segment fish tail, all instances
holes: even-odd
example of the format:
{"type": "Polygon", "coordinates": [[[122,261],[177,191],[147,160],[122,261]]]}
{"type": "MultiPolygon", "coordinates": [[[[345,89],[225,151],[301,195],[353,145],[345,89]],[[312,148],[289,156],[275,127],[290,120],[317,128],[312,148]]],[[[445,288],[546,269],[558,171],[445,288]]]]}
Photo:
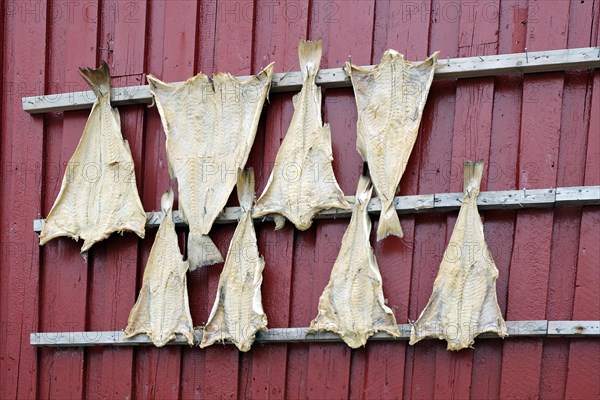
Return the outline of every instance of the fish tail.
{"type": "Polygon", "coordinates": [[[398,215],[394,206],[393,202],[386,207],[388,208],[383,209],[379,219],[379,223],[377,231],[377,242],[385,238],[390,235],[394,235],[400,238],[404,237],[403,236],[403,232],[400,223],[398,215]]]}
{"type": "Polygon", "coordinates": [[[322,51],[322,40],[320,39],[314,41],[309,41],[301,40],[298,46],[298,54],[300,62],[301,71],[304,82],[309,77],[315,76],[318,71],[321,59],[322,51]]]}
{"type": "Polygon", "coordinates": [[[464,195],[472,195],[476,196],[479,194],[484,162],[483,160],[478,160],[476,163],[470,160],[466,160],[464,166],[464,195]]]}
{"type": "Polygon", "coordinates": [[[111,85],[110,84],[110,71],[107,63],[103,61],[100,67],[96,69],[88,68],[85,67],[79,68],[79,73],[88,84],[98,98],[105,96],[110,96],[111,85]]]}
{"type": "Polygon", "coordinates": [[[371,198],[373,188],[371,182],[369,178],[365,176],[361,176],[357,188],[356,193],[356,197],[358,201],[362,204],[366,202],[368,203],[371,198]]]}
{"type": "Polygon", "coordinates": [[[238,169],[237,185],[237,189],[238,199],[243,212],[250,210],[253,202],[255,193],[254,188],[255,181],[254,177],[254,173],[252,168],[248,168],[247,170],[238,169]]]}
{"type": "Polygon", "coordinates": [[[188,239],[188,259],[190,267],[190,271],[193,271],[198,268],[207,266],[222,262],[224,261],[220,252],[214,243],[208,235],[203,235],[196,232],[190,232],[188,239]]]}
{"type": "Polygon", "coordinates": [[[166,215],[171,213],[174,201],[174,194],[172,189],[170,189],[164,193],[161,198],[161,206],[162,212],[166,215]]]}

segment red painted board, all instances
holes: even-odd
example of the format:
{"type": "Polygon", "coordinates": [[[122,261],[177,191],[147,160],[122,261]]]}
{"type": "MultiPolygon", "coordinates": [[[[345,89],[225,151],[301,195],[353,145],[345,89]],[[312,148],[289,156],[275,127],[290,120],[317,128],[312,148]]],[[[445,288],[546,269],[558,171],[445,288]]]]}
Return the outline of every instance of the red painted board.
{"type": "MultiPolygon", "coordinates": [[[[373,1],[336,2],[321,1],[312,3],[310,27],[310,38],[323,37],[323,57],[321,68],[341,67],[348,58],[352,55],[352,62],[358,64],[369,63],[372,57],[372,41],[375,6],[373,1]]],[[[332,141],[334,175],[345,194],[354,194],[359,177],[362,171],[362,160],[356,149],[356,107],[352,90],[348,89],[326,90],[323,97],[323,121],[330,124],[332,141]]],[[[332,398],[347,397],[349,392],[350,364],[350,350],[345,344],[310,344],[308,359],[307,394],[308,398],[332,398]]],[[[315,222],[318,247],[313,283],[318,293],[311,309],[316,317],[318,298],[327,283],[345,231],[348,221],[340,221],[315,222]],[[328,253],[335,248],[332,258],[328,253]]]]}
{"type": "MultiPolygon", "coordinates": [[[[492,78],[474,80],[462,80],[457,83],[455,108],[449,190],[454,193],[463,191],[464,161],[483,159],[485,163],[481,186],[484,191],[486,187],[491,133],[494,84],[492,78]]],[[[469,397],[471,389],[471,374],[474,350],[466,349],[457,353],[442,351],[436,353],[435,398],[445,398],[460,399],[469,397]]],[[[485,55],[497,53],[498,31],[498,21],[487,19],[484,10],[469,7],[463,10],[459,24],[459,56],[464,57],[480,54],[485,55]]],[[[447,217],[446,242],[450,239],[456,220],[456,214],[452,213],[447,217]]],[[[498,8],[498,3],[488,2],[486,8],[498,8]]]]}
{"type": "MultiPolygon", "coordinates": [[[[582,214],[578,257],[577,262],[578,267],[575,288],[572,316],[574,320],[600,320],[600,296],[597,289],[600,285],[600,278],[598,272],[598,259],[600,259],[600,250],[598,244],[600,240],[600,207],[585,207],[582,214]]],[[[571,399],[584,398],[596,398],[600,396],[600,386],[597,373],[600,368],[600,345],[594,340],[572,340],[570,344],[568,366],[568,372],[565,390],[565,398],[571,399]]],[[[600,181],[600,134],[600,82],[600,74],[596,71],[594,81],[586,159],[585,180],[585,185],[597,185],[600,181]]]]}
{"type": "MultiPolygon", "coordinates": [[[[435,82],[432,86],[421,124],[420,167],[418,188],[420,194],[445,192],[449,190],[452,177],[452,142],[455,113],[454,103],[456,86],[451,82],[435,82]]],[[[409,314],[410,320],[416,320],[428,301],[446,243],[445,236],[447,222],[445,215],[427,216],[419,216],[415,217],[414,249],[413,249],[409,314]]],[[[404,386],[404,397],[419,398],[432,398],[440,393],[436,389],[436,353],[445,351],[444,342],[424,341],[408,348],[406,358],[404,386]]],[[[440,50],[440,63],[445,58],[458,56],[459,47],[460,23],[460,5],[439,1],[432,1],[431,5],[428,53],[440,50]]]]}
{"type": "MultiPolygon", "coordinates": [[[[203,350],[195,349],[201,351],[205,354],[205,392],[207,398],[213,398],[232,399],[238,397],[238,381],[240,353],[236,347],[231,345],[221,345],[215,342],[215,344],[203,350]]],[[[232,227],[222,225],[213,227],[211,236],[213,240],[222,254],[226,254],[230,242],[233,235],[232,227]]],[[[223,263],[208,267],[208,273],[209,277],[208,286],[208,291],[209,307],[212,307],[216,294],[219,275],[223,267],[223,263]]]]}
{"type": "MultiPolygon", "coordinates": [[[[214,71],[226,71],[234,75],[248,75],[252,73],[252,44],[254,28],[254,4],[250,2],[238,1],[217,3],[214,54],[214,71]]],[[[205,380],[207,397],[224,398],[236,398],[238,394],[239,352],[234,346],[221,347],[217,345],[213,345],[205,350],[205,380]]],[[[223,255],[226,254],[235,226],[213,227],[213,239],[223,255]]],[[[211,307],[215,298],[219,278],[223,263],[208,267],[208,301],[211,307]]]]}
{"type": "MultiPolygon", "coordinates": [[[[316,228],[312,227],[309,230],[295,233],[294,242],[293,262],[294,268],[290,304],[290,327],[307,327],[312,319],[316,317],[316,309],[321,288],[315,288],[313,284],[313,277],[317,256],[316,247],[316,228]],[[307,298],[310,299],[310,305],[307,305],[307,298]],[[318,300],[313,304],[313,298],[318,300]]],[[[290,398],[307,398],[307,392],[308,364],[309,344],[289,344],[288,349],[288,355],[286,377],[286,395],[290,398]]]]}
{"type": "MultiPolygon", "coordinates": [[[[587,129],[589,122],[592,86],[593,82],[587,73],[568,73],[565,78],[558,166],[557,186],[581,186],[584,182],[585,159],[580,155],[586,153],[587,129]]],[[[565,207],[555,210],[552,235],[551,260],[549,275],[546,320],[571,320],[577,270],[577,255],[579,246],[581,207],[565,207]]],[[[569,339],[555,340],[545,340],[542,358],[542,372],[540,386],[540,397],[545,398],[554,397],[564,392],[568,367],[569,339]]]]}
{"type": "Polygon", "coordinates": [[[428,41],[422,38],[427,38],[432,21],[431,14],[431,0],[419,2],[405,2],[387,1],[375,2],[375,8],[376,16],[374,26],[373,49],[373,63],[378,63],[385,50],[392,48],[404,54],[405,58],[412,61],[424,60],[428,55],[428,41]]]}
{"type": "MultiPolygon", "coordinates": [[[[451,153],[445,149],[451,148],[454,108],[450,99],[454,99],[454,85],[450,83],[435,82],[433,86],[426,106],[421,124],[420,155],[419,190],[420,194],[442,192],[447,192],[450,182],[450,169],[451,153]],[[435,114],[429,110],[436,110],[435,114]]],[[[415,321],[429,300],[445,245],[446,217],[442,215],[434,216],[416,216],[415,221],[408,319],[415,321]]],[[[408,348],[405,370],[404,397],[432,398],[434,394],[435,370],[435,349],[442,351],[445,347],[442,343],[424,341],[408,348]]]]}
{"type": "MultiPolygon", "coordinates": [[[[409,5],[401,2],[380,2],[375,5],[376,12],[374,26],[373,51],[371,63],[377,64],[386,49],[392,48],[403,53],[408,60],[417,61],[425,59],[428,55],[427,41],[410,41],[410,37],[427,37],[430,22],[429,15],[424,13],[430,2],[409,5]],[[406,23],[400,24],[393,22],[401,19],[406,23]]],[[[351,398],[396,398],[402,395],[404,388],[405,360],[406,350],[408,346],[406,342],[392,343],[374,342],[369,344],[365,352],[354,352],[352,357],[351,398]],[[378,365],[382,368],[369,368],[370,365],[378,365]],[[364,379],[360,378],[361,371],[364,379]]],[[[406,215],[401,218],[405,238],[389,237],[380,242],[376,242],[375,234],[378,224],[375,216],[371,240],[382,276],[384,294],[389,306],[393,309],[398,323],[406,323],[408,319],[411,268],[414,248],[414,216],[406,215]]],[[[421,136],[419,134],[399,188],[400,193],[405,195],[418,193],[418,174],[421,136]]]]}
{"type": "Polygon", "coordinates": [[[38,235],[30,230],[30,218],[41,212],[41,195],[40,180],[43,152],[43,117],[32,118],[22,112],[20,98],[23,93],[32,93],[44,87],[47,79],[44,56],[47,50],[46,21],[41,17],[47,8],[47,3],[43,1],[29,6],[30,14],[19,13],[11,14],[7,8],[3,10],[3,21],[0,25],[3,54],[0,58],[3,69],[0,113],[0,156],[2,173],[0,179],[0,216],[4,219],[0,230],[1,244],[0,248],[1,258],[0,308],[1,332],[0,358],[2,366],[0,374],[0,398],[18,398],[35,397],[39,395],[37,352],[29,344],[29,333],[38,329],[40,264],[39,260],[38,235]]]}
{"type": "MultiPolygon", "coordinates": [[[[557,176],[563,90],[563,74],[558,73],[539,76],[526,76],[524,80],[519,151],[519,188],[525,189],[556,186],[557,176]]],[[[545,211],[528,211],[518,213],[515,230],[514,246],[518,251],[513,252],[509,280],[509,298],[506,315],[508,320],[542,319],[546,314],[546,304],[551,259],[553,213],[545,211]],[[535,242],[532,239],[531,232],[536,232],[535,242]]],[[[518,339],[504,344],[500,398],[538,397],[541,376],[543,340],[524,340],[518,339]],[[531,377],[526,380],[518,379],[525,368],[531,377]]],[[[569,4],[560,2],[546,3],[530,2],[527,46],[530,51],[565,47],[568,22],[569,4]]]]}
{"type": "MultiPolygon", "coordinates": [[[[129,312],[137,297],[136,279],[138,256],[138,239],[132,235],[111,237],[96,248],[92,264],[88,300],[87,331],[120,330],[126,326],[129,312]]],[[[101,47],[114,50],[101,53],[103,59],[108,60],[113,78],[111,83],[113,87],[124,86],[141,85],[144,70],[146,5],[144,2],[125,4],[114,2],[101,3],[101,47]]],[[[90,348],[87,353],[86,398],[132,397],[133,358],[133,349],[90,348]]],[[[122,135],[129,143],[134,162],[136,181],[139,191],[141,187],[141,181],[144,122],[144,106],[120,107],[122,135]]],[[[118,179],[129,179],[124,176],[118,179]]]]}
{"type": "MultiPolygon", "coordinates": [[[[305,38],[308,20],[308,2],[294,3],[296,14],[290,14],[289,4],[285,2],[257,1],[255,5],[253,60],[253,71],[258,71],[271,62],[275,62],[274,70],[278,72],[288,71],[293,65],[296,70],[298,63],[297,47],[299,38],[305,38]]],[[[294,241],[294,226],[288,222],[282,230],[275,232],[273,223],[258,225],[259,246],[266,263],[263,275],[263,287],[262,294],[263,306],[267,315],[269,327],[289,327],[294,241]]],[[[272,96],[264,114],[265,120],[264,128],[256,134],[263,139],[255,145],[251,159],[257,166],[255,172],[260,175],[257,179],[257,196],[260,195],[273,168],[276,154],[289,126],[293,113],[290,94],[272,96]]],[[[283,344],[272,346],[254,346],[251,365],[250,386],[246,392],[256,398],[281,398],[285,396],[288,345],[283,344]]],[[[242,379],[241,385],[247,380],[242,379]]]]}
{"type": "MultiPolygon", "coordinates": [[[[203,73],[210,75],[215,72],[214,66],[215,36],[217,1],[203,1],[197,3],[197,8],[195,44],[194,69],[192,74],[203,73]]],[[[182,351],[181,398],[199,399],[210,398],[206,390],[206,379],[205,371],[206,359],[205,352],[196,349],[182,351]]],[[[206,323],[214,298],[209,298],[208,289],[209,268],[203,268],[188,274],[188,294],[190,301],[190,309],[194,326],[201,326],[206,323]]],[[[187,33],[192,32],[192,28],[188,28],[187,33]]]]}
{"type": "MultiPolygon", "coordinates": [[[[76,331],[85,330],[89,264],[80,256],[81,241],[76,243],[68,238],[58,238],[47,244],[44,250],[45,255],[56,254],[56,257],[46,257],[42,277],[41,315],[42,331],[76,331]],[[52,329],[53,324],[57,329],[52,329]]],[[[64,58],[52,61],[57,63],[57,68],[64,69],[64,83],[74,83],[82,89],[86,86],[77,71],[80,66],[96,67],[98,59],[97,45],[98,27],[98,2],[88,2],[73,14],[73,20],[66,25],[64,58]]],[[[82,397],[85,389],[84,384],[84,351],[80,349],[69,349],[60,351],[42,352],[41,364],[46,366],[40,372],[40,390],[42,397],[63,398],[75,398],[82,397]]],[[[62,142],[49,141],[49,147],[57,146],[61,168],[65,168],[73,154],[80,139],[89,114],[89,110],[68,113],[64,115],[62,130],[62,142]]],[[[57,193],[46,192],[46,195],[55,200],[57,193]]],[[[93,260],[95,248],[89,251],[89,260],[93,260]]]]}
{"type": "MultiPolygon", "coordinates": [[[[494,103],[490,147],[490,154],[488,162],[487,190],[507,190],[516,188],[516,168],[513,161],[517,158],[520,122],[514,115],[520,115],[521,109],[521,78],[514,78],[504,77],[495,79],[494,94],[494,103]]],[[[506,316],[506,307],[509,270],[513,249],[513,243],[515,212],[511,211],[486,211],[481,214],[484,221],[484,232],[487,243],[499,273],[496,283],[497,298],[502,314],[506,316]]],[[[500,371],[502,360],[502,351],[503,343],[495,340],[477,340],[476,345],[476,350],[473,355],[471,398],[497,398],[500,387],[500,371]]]]}
{"type": "MultiPolygon", "coordinates": [[[[196,45],[194,31],[196,20],[196,2],[186,1],[169,1],[167,2],[151,2],[147,4],[148,25],[152,27],[148,36],[145,64],[147,71],[168,82],[185,80],[194,74],[193,61],[196,45]]],[[[161,349],[147,348],[136,350],[134,369],[135,389],[135,396],[142,397],[172,398],[179,396],[180,390],[179,380],[184,375],[180,374],[182,363],[182,349],[178,347],[161,349]]],[[[177,185],[171,182],[167,170],[164,134],[156,108],[148,109],[145,125],[143,187],[142,199],[145,210],[160,210],[160,197],[170,186],[176,191],[177,185]]],[[[137,280],[141,279],[156,232],[147,230],[145,239],[142,243],[142,258],[137,280]]],[[[194,288],[188,284],[190,303],[194,298],[194,288]]],[[[180,234],[180,248],[183,253],[182,239],[180,234]]]]}
{"type": "MultiPolygon", "coordinates": [[[[492,126],[487,171],[487,190],[506,190],[515,189],[517,185],[515,160],[518,156],[518,150],[522,93],[522,77],[496,77],[494,82],[492,126]]],[[[500,274],[496,282],[497,297],[501,311],[505,317],[508,288],[509,269],[512,257],[515,215],[514,211],[488,211],[481,214],[484,220],[484,231],[489,248],[500,274]]],[[[471,385],[471,398],[498,398],[500,389],[500,373],[502,362],[502,341],[477,341],[477,348],[474,353],[471,382],[476,383],[471,385]]],[[[498,53],[522,52],[525,46],[528,6],[527,1],[501,2],[499,12],[498,53]]]]}

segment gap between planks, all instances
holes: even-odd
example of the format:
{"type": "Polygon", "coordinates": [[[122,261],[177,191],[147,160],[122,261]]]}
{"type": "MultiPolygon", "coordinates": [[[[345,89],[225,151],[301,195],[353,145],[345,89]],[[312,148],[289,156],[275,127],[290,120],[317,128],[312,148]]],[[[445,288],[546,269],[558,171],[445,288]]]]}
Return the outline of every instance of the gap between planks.
{"type": "MultiPolygon", "coordinates": [[[[30,344],[37,347],[76,347],[99,346],[128,346],[151,345],[152,341],[147,335],[141,334],[129,339],[124,339],[124,331],[99,331],[95,332],[76,332],[30,333],[30,344]]],[[[531,320],[529,321],[507,321],[508,338],[527,337],[547,337],[596,338],[600,337],[600,321],[559,321],[531,320]]],[[[341,338],[336,334],[329,332],[308,333],[308,328],[274,328],[256,333],[256,343],[287,343],[342,342],[341,338]]],[[[379,332],[370,337],[368,341],[405,341],[410,339],[411,324],[399,324],[400,337],[395,338],[384,332],[379,332]]],[[[170,342],[169,345],[188,345],[183,335],[177,335],[176,339],[170,342]]],[[[202,330],[195,330],[195,344],[199,343],[202,336],[202,330]]],[[[478,338],[499,338],[495,334],[485,333],[478,336],[478,338]]]]}
{"type": "MultiPolygon", "coordinates": [[[[547,72],[581,69],[600,68],[600,47],[589,47],[585,48],[568,49],[534,52],[446,59],[440,59],[433,79],[460,79],[515,74],[547,72]]],[[[91,108],[96,99],[92,91],[83,91],[48,95],[26,97],[22,98],[22,104],[23,110],[31,114],[84,109],[91,108]]],[[[152,104],[152,96],[148,85],[113,88],[111,96],[113,106],[121,106],[135,104],[152,104]]],[[[351,87],[351,82],[349,76],[342,68],[321,69],[317,76],[316,83],[323,87],[328,88],[351,87]]],[[[273,74],[270,92],[280,92],[299,91],[302,85],[302,77],[299,71],[273,74]]],[[[373,65],[362,67],[368,70],[373,69],[373,65]]],[[[249,78],[245,76],[239,78],[244,79],[249,78]]],[[[174,85],[182,84],[178,82],[174,85]]]]}
{"type": "MultiPolygon", "coordinates": [[[[563,206],[600,205],[600,186],[580,186],[576,187],[552,188],[542,189],[481,192],[477,199],[478,209],[483,210],[502,209],[545,208],[563,206]]],[[[449,193],[443,194],[400,196],[396,197],[394,203],[397,212],[401,214],[453,211],[459,209],[463,198],[463,193],[449,193]]],[[[215,224],[237,223],[240,217],[240,207],[227,207],[217,218],[215,224]]],[[[325,219],[346,218],[351,216],[351,210],[325,210],[317,215],[314,219],[325,219]]],[[[147,212],[146,228],[157,228],[165,216],[161,211],[147,212]]],[[[369,213],[378,214],[381,210],[381,202],[376,198],[370,201],[368,208],[369,213]]],[[[33,220],[33,227],[35,232],[41,232],[44,224],[44,219],[33,220]]],[[[178,211],[174,211],[172,216],[177,226],[186,226],[178,211]]],[[[256,223],[273,219],[269,217],[255,219],[256,223]]],[[[346,196],[347,201],[354,203],[354,196],[346,196]]]]}

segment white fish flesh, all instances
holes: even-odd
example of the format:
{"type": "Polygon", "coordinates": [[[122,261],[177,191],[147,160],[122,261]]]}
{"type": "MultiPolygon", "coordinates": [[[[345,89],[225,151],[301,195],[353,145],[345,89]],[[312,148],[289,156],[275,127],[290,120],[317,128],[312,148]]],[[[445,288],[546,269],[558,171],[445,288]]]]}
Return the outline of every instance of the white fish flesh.
{"type": "Polygon", "coordinates": [[[251,209],[254,199],[254,176],[252,168],[245,172],[241,170],[237,185],[239,202],[241,209],[241,217],[231,242],[225,263],[220,278],[215,301],[207,323],[204,329],[204,334],[200,347],[204,348],[218,341],[230,341],[236,345],[241,352],[249,351],[255,339],[256,332],[267,329],[267,317],[263,311],[261,294],[262,274],[265,263],[263,258],[259,253],[256,234],[254,228],[251,209]]]}
{"type": "Polygon", "coordinates": [[[190,270],[224,261],[222,256],[208,235],[216,218],[225,206],[236,182],[237,170],[245,165],[254,140],[261,113],[270,85],[273,67],[272,63],[256,76],[243,81],[227,73],[220,73],[211,78],[203,74],[198,74],[179,86],[169,85],[150,75],[147,78],[159,111],[166,136],[166,146],[170,175],[178,180],[179,208],[184,220],[189,224],[188,255],[190,270]]]}
{"type": "Polygon", "coordinates": [[[163,346],[180,334],[192,345],[194,341],[194,331],[189,306],[186,273],[188,269],[188,262],[184,261],[179,249],[178,240],[172,216],[174,193],[170,190],[161,198],[161,204],[164,217],[160,225],[145,268],[142,286],[137,300],[129,315],[128,324],[125,330],[125,337],[129,338],[141,333],[146,333],[157,347],[163,346]]]}
{"type": "Polygon", "coordinates": [[[350,223],[343,237],[340,251],[332,270],[329,282],[319,299],[318,316],[310,323],[309,332],[330,331],[339,334],[346,344],[353,348],[365,346],[368,338],[378,331],[384,331],[395,337],[401,336],[393,312],[385,303],[380,271],[369,240],[371,229],[371,222],[366,210],[372,193],[372,186],[367,178],[361,177],[357,190],[356,200],[350,223]]]}
{"type": "Polygon", "coordinates": [[[52,208],[47,217],[40,235],[40,246],[57,237],[67,236],[77,240],[81,237],[84,241],[81,251],[84,255],[94,244],[107,238],[114,232],[132,231],[143,239],[145,232],[146,216],[137,190],[132,155],[127,141],[122,138],[120,118],[118,110],[111,107],[110,100],[110,72],[107,64],[103,63],[98,69],[80,68],[80,73],[92,89],[97,97],[78,145],[68,164],[59,193],[52,208]]]}
{"type": "Polygon", "coordinates": [[[335,178],[332,165],[333,161],[330,129],[328,124],[323,125],[321,115],[321,90],[315,83],[322,52],[322,42],[300,40],[298,51],[303,79],[302,91],[294,97],[293,102],[295,111],[289,128],[276,157],[274,168],[266,186],[255,207],[254,216],[259,217],[269,214],[275,215],[276,229],[282,228],[287,217],[299,230],[306,230],[311,226],[313,217],[322,210],[334,208],[346,209],[350,208],[335,178]]]}
{"type": "Polygon", "coordinates": [[[464,180],[464,197],[454,229],[440,266],[438,275],[434,283],[433,292],[424,310],[412,327],[410,343],[412,345],[427,337],[446,340],[448,350],[460,350],[472,346],[475,337],[484,332],[494,332],[504,338],[507,334],[506,325],[497,302],[496,289],[496,282],[498,271],[492,258],[484,237],[483,226],[476,204],[483,168],[483,161],[474,162],[468,161],[465,163],[464,180]]]}
{"type": "Polygon", "coordinates": [[[394,50],[386,50],[379,64],[369,71],[346,62],[346,69],[350,74],[354,90],[358,113],[357,132],[357,150],[368,164],[369,172],[377,195],[381,201],[382,207],[377,233],[377,240],[381,240],[389,235],[404,237],[394,203],[394,198],[414,145],[418,132],[422,115],[437,63],[438,51],[421,63],[406,62],[403,55],[394,50]]]}

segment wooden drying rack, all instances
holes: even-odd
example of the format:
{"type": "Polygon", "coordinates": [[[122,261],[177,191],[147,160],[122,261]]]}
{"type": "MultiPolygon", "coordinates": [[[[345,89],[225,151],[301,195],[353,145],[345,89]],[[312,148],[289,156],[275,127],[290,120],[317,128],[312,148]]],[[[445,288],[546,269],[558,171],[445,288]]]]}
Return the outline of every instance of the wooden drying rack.
{"type": "MultiPolygon", "coordinates": [[[[440,59],[433,79],[461,79],[504,75],[600,68],[600,47],[583,48],[446,59],[440,59]]],[[[478,198],[478,207],[482,210],[493,209],[544,208],[562,206],[600,205],[600,186],[574,187],[481,192],[478,198]]],[[[124,339],[124,331],[72,332],[30,333],[30,345],[56,347],[95,346],[132,346],[153,344],[148,335],[142,334],[130,339],[124,339]]],[[[583,338],[600,337],[600,321],[556,321],[534,320],[530,321],[507,321],[508,338],[529,337],[579,337],[583,338]]],[[[26,97],[22,99],[23,110],[31,114],[87,109],[91,108],[96,99],[92,91],[26,97]]],[[[458,210],[463,197],[462,193],[396,196],[394,204],[399,214],[458,210]]],[[[306,328],[276,328],[256,333],[256,343],[325,342],[341,342],[340,336],[329,332],[308,333],[306,328]]],[[[120,106],[152,103],[152,96],[148,85],[112,88],[111,98],[113,106],[120,106]]],[[[351,87],[350,76],[341,68],[319,70],[316,84],[325,88],[351,87]]],[[[301,72],[273,73],[270,93],[297,91],[302,87],[301,72]]],[[[368,341],[393,340],[409,340],[411,324],[398,324],[402,336],[394,338],[385,333],[376,333],[368,341]]],[[[235,223],[240,215],[239,207],[228,207],[217,218],[216,223],[235,223]]],[[[328,210],[317,215],[315,219],[320,219],[349,217],[351,212],[344,210],[328,210]]],[[[161,211],[147,213],[147,227],[157,227],[164,217],[161,211]]],[[[378,199],[372,199],[367,210],[371,213],[380,213],[381,205],[378,199]]],[[[183,337],[179,335],[169,345],[188,345],[183,337]]],[[[43,219],[34,220],[34,231],[40,232],[44,223],[43,219]]],[[[178,225],[184,225],[180,215],[176,210],[173,217],[178,225]]],[[[202,337],[202,330],[195,330],[195,343],[202,337]]],[[[481,338],[498,337],[493,334],[481,334],[481,338]]],[[[374,66],[366,66],[367,71],[374,66]]]]}
{"type": "MultiPolygon", "coordinates": [[[[482,210],[535,208],[550,208],[560,206],[600,205],[600,186],[582,186],[578,187],[570,187],[542,189],[481,192],[477,199],[478,208],[482,210]]],[[[455,211],[459,209],[463,198],[463,193],[448,193],[442,194],[399,196],[395,198],[394,205],[398,213],[402,214],[455,211]]],[[[241,215],[240,207],[226,207],[218,216],[215,223],[220,224],[237,223],[241,215]]],[[[317,215],[314,219],[324,219],[347,218],[351,216],[351,210],[325,210],[317,215]]],[[[157,228],[165,216],[161,211],[146,212],[146,228],[157,228]]],[[[381,202],[376,198],[371,200],[368,206],[368,213],[380,214],[381,209],[381,202]]],[[[34,232],[41,232],[44,224],[44,219],[36,219],[33,224],[34,232]]],[[[173,211],[173,217],[177,226],[185,226],[179,211],[173,211]]],[[[256,218],[256,221],[272,220],[272,217],[256,218]]],[[[354,202],[354,196],[345,196],[350,203],[354,202]]]]}
{"type": "MultiPolygon", "coordinates": [[[[131,346],[152,345],[152,340],[145,334],[140,334],[125,340],[123,331],[101,331],[97,332],[30,333],[30,345],[44,347],[131,346]]],[[[508,339],[523,337],[574,337],[587,338],[600,337],[600,321],[558,321],[532,320],[530,321],[507,321],[508,339]]],[[[308,333],[308,328],[273,328],[265,331],[259,331],[256,335],[255,343],[304,343],[327,342],[342,342],[339,335],[329,332],[308,333]]],[[[395,338],[384,332],[379,332],[370,337],[368,341],[406,341],[410,339],[411,324],[399,324],[400,337],[395,338]]],[[[179,334],[167,345],[188,345],[187,340],[179,334]]],[[[204,333],[200,330],[194,330],[194,343],[199,344],[204,333]]],[[[478,336],[478,338],[499,338],[495,334],[485,333],[478,336]]]]}
{"type": "MultiPolygon", "coordinates": [[[[438,60],[438,67],[435,72],[434,79],[462,79],[502,75],[560,71],[580,69],[600,68],[600,47],[583,48],[520,53],[462,58],[442,59],[438,60]]],[[[23,110],[31,114],[84,109],[91,108],[97,98],[92,91],[77,92],[27,97],[22,98],[23,110]]],[[[111,101],[113,106],[120,106],[136,104],[152,104],[152,96],[148,85],[112,88],[111,101]]],[[[327,88],[351,87],[350,78],[342,68],[320,69],[316,79],[317,85],[327,88]]],[[[299,91],[302,85],[302,77],[299,71],[273,74],[270,92],[282,92],[299,91]]],[[[363,66],[368,70],[374,66],[363,66]]],[[[239,77],[242,79],[250,77],[239,77]]],[[[182,83],[178,81],[175,85],[182,83]]]]}

